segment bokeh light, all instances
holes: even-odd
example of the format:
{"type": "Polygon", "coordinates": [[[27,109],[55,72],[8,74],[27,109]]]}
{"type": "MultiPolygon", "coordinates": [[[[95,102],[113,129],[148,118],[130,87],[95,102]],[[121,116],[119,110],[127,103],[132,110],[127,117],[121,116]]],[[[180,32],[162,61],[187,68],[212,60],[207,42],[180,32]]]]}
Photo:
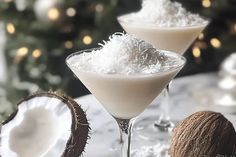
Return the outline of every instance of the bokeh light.
{"type": "Polygon", "coordinates": [[[17,52],[17,56],[22,57],[28,54],[28,50],[29,51],[27,47],[22,47],[18,49],[17,52]]]}
{"type": "Polygon", "coordinates": [[[68,8],[66,11],[67,16],[72,17],[76,15],[76,10],[73,8],[68,8]]]}
{"type": "Polygon", "coordinates": [[[91,36],[87,35],[86,34],[83,38],[83,43],[86,45],[90,45],[91,44],[93,40],[91,36]]]}
{"type": "Polygon", "coordinates": [[[73,42],[71,41],[66,41],[64,45],[66,47],[64,48],[71,49],[73,46],[73,42]]]}
{"type": "Polygon", "coordinates": [[[199,47],[193,47],[192,52],[192,53],[195,58],[199,58],[201,55],[201,51],[199,47]]]}
{"type": "Polygon", "coordinates": [[[42,51],[38,49],[36,49],[32,52],[32,56],[35,58],[39,58],[42,54],[42,51]]]}
{"type": "Polygon", "coordinates": [[[105,7],[101,4],[97,4],[95,7],[96,12],[100,13],[103,12],[104,8],[105,7]]]}
{"type": "Polygon", "coordinates": [[[48,17],[49,19],[54,21],[58,19],[60,15],[60,13],[58,9],[56,8],[52,8],[50,9],[49,9],[48,13],[48,17]]]}
{"type": "Polygon", "coordinates": [[[202,0],[202,6],[206,8],[212,7],[211,6],[211,1],[209,0],[202,0]]]}
{"type": "Polygon", "coordinates": [[[220,40],[216,38],[212,38],[210,41],[211,45],[215,48],[220,48],[221,46],[222,45],[220,40]]]}
{"type": "Polygon", "coordinates": [[[9,34],[14,34],[15,32],[15,26],[11,23],[9,23],[6,25],[6,29],[9,34]]]}

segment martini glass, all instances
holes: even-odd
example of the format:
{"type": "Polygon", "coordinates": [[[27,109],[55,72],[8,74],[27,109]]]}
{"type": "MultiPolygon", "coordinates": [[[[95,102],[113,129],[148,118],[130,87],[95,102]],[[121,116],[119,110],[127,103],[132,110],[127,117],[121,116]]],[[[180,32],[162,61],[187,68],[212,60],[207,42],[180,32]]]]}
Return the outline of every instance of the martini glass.
{"type": "MultiPolygon", "coordinates": [[[[152,44],[156,48],[175,52],[181,55],[185,54],[184,53],[204,29],[208,24],[208,22],[194,26],[178,27],[161,27],[150,25],[141,24],[143,25],[137,25],[136,23],[132,23],[132,21],[124,20],[124,18],[128,15],[124,15],[117,18],[120,24],[127,33],[132,34],[141,39],[152,44]]],[[[146,118],[138,122],[137,123],[137,128],[145,138],[151,137],[152,139],[157,136],[157,133],[162,136],[157,137],[158,139],[165,140],[170,137],[170,133],[174,126],[174,124],[171,120],[169,114],[169,84],[163,91],[165,96],[164,101],[160,104],[163,109],[162,114],[158,117],[146,118]],[[168,133],[165,135],[163,134],[168,133]]]]}
{"type": "Polygon", "coordinates": [[[185,63],[185,58],[175,53],[166,51],[165,54],[168,57],[173,57],[179,61],[179,62],[174,65],[170,65],[169,67],[162,71],[152,74],[139,74],[135,75],[109,74],[98,73],[84,70],[75,66],[74,64],[80,56],[81,57],[84,53],[89,53],[97,49],[90,49],[74,53],[67,57],[66,62],[68,66],[73,72],[80,80],[89,90],[101,103],[110,114],[116,121],[119,127],[121,135],[122,157],[130,157],[131,141],[131,133],[132,127],[135,117],[142,113],[145,109],[153,100],[156,96],[160,94],[165,87],[177,73],[181,70],[185,63]]]}

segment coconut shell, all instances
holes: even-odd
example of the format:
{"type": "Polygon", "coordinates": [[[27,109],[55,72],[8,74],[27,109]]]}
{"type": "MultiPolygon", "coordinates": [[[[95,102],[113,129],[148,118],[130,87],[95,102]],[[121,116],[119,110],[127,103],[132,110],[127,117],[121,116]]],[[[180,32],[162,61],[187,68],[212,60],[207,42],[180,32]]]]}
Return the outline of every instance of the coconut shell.
{"type": "MultiPolygon", "coordinates": [[[[54,92],[37,92],[20,101],[17,105],[18,106],[24,101],[26,101],[35,97],[53,97],[58,99],[65,103],[70,110],[71,111],[72,119],[71,131],[71,135],[67,142],[66,147],[61,157],[77,157],[81,156],[84,151],[85,147],[87,143],[87,138],[88,140],[89,136],[90,127],[85,113],[78,103],[74,101],[71,97],[61,94],[54,92]]],[[[18,108],[14,113],[10,115],[8,119],[2,123],[3,125],[7,123],[13,119],[16,115],[18,111],[18,108]]]]}
{"type": "Polygon", "coordinates": [[[236,133],[234,128],[231,122],[226,119],[221,113],[219,113],[208,111],[198,112],[193,114],[185,119],[177,125],[173,132],[170,149],[170,153],[171,157],[216,157],[220,155],[225,157],[236,156],[236,133]]]}

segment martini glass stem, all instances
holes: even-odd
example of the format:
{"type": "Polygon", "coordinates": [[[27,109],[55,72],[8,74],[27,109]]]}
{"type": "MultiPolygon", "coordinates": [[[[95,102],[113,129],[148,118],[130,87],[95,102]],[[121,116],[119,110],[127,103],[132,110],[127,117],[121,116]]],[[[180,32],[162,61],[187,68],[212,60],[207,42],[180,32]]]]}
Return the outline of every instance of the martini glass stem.
{"type": "Polygon", "coordinates": [[[125,119],[115,118],[119,126],[120,132],[120,136],[121,140],[120,138],[122,153],[122,157],[131,157],[131,134],[134,120],[130,119],[125,119]]]}
{"type": "Polygon", "coordinates": [[[165,88],[163,92],[164,92],[164,99],[161,104],[162,109],[163,111],[159,118],[155,124],[155,126],[160,128],[167,129],[173,127],[173,124],[170,119],[169,112],[170,103],[169,98],[169,83],[166,88],[165,88]]]}

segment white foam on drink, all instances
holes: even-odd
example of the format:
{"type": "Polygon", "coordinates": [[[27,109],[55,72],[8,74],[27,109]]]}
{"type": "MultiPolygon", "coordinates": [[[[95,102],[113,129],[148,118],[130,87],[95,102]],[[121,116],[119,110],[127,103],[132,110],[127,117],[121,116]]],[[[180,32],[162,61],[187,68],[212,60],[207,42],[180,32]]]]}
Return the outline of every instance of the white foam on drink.
{"type": "Polygon", "coordinates": [[[140,11],[132,13],[122,16],[122,21],[132,23],[134,24],[151,25],[162,27],[178,27],[195,26],[202,25],[207,23],[207,21],[205,20],[197,14],[192,13],[186,10],[181,4],[177,2],[173,2],[170,0],[143,0],[142,7],[140,11]]]}
{"type": "Polygon", "coordinates": [[[127,75],[144,74],[148,74],[155,73],[177,67],[184,62],[178,57],[174,55],[166,55],[163,51],[159,51],[155,49],[148,43],[134,37],[132,35],[120,33],[115,33],[108,38],[110,39],[102,44],[98,44],[102,47],[99,49],[91,50],[91,52],[85,52],[79,55],[70,58],[68,62],[69,62],[70,66],[86,71],[108,74],[123,74],[127,75]]]}

